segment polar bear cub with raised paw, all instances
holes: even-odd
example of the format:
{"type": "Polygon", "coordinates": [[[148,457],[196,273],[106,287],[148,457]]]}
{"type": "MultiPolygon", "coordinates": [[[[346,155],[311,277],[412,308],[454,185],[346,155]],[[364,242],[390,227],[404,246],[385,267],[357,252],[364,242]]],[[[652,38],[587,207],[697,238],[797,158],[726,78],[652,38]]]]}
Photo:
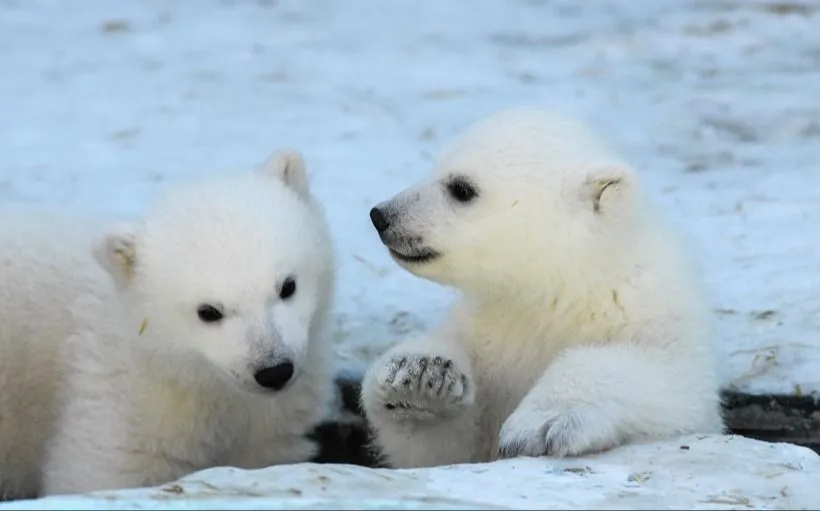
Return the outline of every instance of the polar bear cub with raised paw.
{"type": "Polygon", "coordinates": [[[431,177],[373,208],[370,215],[377,232],[395,261],[413,274],[460,290],[460,296],[437,332],[398,344],[379,357],[365,375],[362,393],[363,404],[374,431],[376,445],[393,467],[417,467],[487,461],[500,457],[551,455],[574,456],[608,449],[627,442],[661,439],[694,432],[723,432],[709,308],[684,246],[645,195],[635,170],[580,120],[544,110],[517,108],[499,112],[472,126],[443,153],[431,177]]]}
{"type": "Polygon", "coordinates": [[[65,356],[68,369],[64,406],[54,436],[47,449],[44,476],[44,493],[52,494],[157,485],[215,465],[254,468],[311,459],[318,447],[305,436],[329,411],[334,396],[328,327],[335,272],[330,238],[322,210],[310,194],[301,155],[285,150],[274,155],[256,172],[207,178],[192,184],[172,187],[148,212],[142,221],[109,230],[93,252],[112,279],[110,296],[82,296],[72,306],[77,330],[66,342],[65,356]]]}

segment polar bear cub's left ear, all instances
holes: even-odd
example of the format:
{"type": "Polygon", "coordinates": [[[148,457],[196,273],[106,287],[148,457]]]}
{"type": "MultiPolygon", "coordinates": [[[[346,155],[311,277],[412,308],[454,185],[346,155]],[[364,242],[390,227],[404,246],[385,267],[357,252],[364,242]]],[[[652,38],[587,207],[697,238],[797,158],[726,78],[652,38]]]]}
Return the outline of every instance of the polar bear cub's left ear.
{"type": "Polygon", "coordinates": [[[94,246],[93,253],[96,260],[111,276],[117,285],[125,288],[131,283],[138,260],[137,247],[137,229],[135,225],[127,223],[120,223],[110,228],[94,246]]]}
{"type": "Polygon", "coordinates": [[[621,164],[615,164],[598,168],[588,174],[585,183],[585,193],[590,203],[590,207],[594,214],[610,218],[628,216],[632,211],[635,205],[637,186],[635,171],[629,165],[621,164]]]}
{"type": "Polygon", "coordinates": [[[275,152],[270,155],[261,166],[261,171],[266,174],[280,179],[288,186],[302,196],[307,196],[309,193],[309,186],[307,176],[306,168],[303,156],[300,152],[292,149],[283,149],[275,152]]]}

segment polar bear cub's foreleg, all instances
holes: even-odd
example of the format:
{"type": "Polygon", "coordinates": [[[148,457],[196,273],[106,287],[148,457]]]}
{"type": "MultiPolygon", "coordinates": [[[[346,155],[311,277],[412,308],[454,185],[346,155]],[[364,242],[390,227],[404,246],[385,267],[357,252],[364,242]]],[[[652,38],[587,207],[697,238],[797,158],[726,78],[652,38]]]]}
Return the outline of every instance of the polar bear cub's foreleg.
{"type": "Polygon", "coordinates": [[[402,343],[394,347],[378,358],[365,375],[362,388],[362,402],[375,434],[375,443],[390,466],[397,468],[424,467],[473,461],[479,451],[477,443],[480,433],[478,408],[476,404],[476,388],[468,358],[461,347],[433,337],[425,337],[402,343]]]}
{"type": "Polygon", "coordinates": [[[499,457],[552,455],[560,457],[581,455],[604,450],[638,439],[659,439],[697,432],[721,433],[723,429],[715,375],[697,353],[664,354],[661,350],[623,343],[572,348],[554,361],[502,426],[499,436],[499,457]]]}

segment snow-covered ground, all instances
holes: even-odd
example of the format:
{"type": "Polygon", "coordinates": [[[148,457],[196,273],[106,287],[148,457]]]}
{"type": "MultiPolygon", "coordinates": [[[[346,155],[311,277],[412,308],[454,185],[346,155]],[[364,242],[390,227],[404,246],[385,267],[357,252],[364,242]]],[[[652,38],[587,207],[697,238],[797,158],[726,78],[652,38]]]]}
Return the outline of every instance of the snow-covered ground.
{"type": "Polygon", "coordinates": [[[373,232],[367,214],[370,206],[421,177],[444,142],[472,121],[501,107],[522,104],[558,106],[584,115],[628,150],[660,200],[692,235],[701,251],[720,327],[727,383],[752,392],[820,392],[820,256],[818,252],[820,145],[820,4],[739,0],[473,0],[467,1],[407,0],[189,0],[0,0],[0,200],[56,202],[126,214],[136,213],[163,181],[192,176],[206,169],[228,169],[253,165],[277,147],[294,146],[306,153],[316,192],[326,203],[340,255],[338,346],[347,363],[360,365],[390,343],[437,323],[450,293],[407,274],[390,261],[373,232]]]}
{"type": "Polygon", "coordinates": [[[523,458],[484,464],[471,464],[415,470],[374,470],[356,466],[301,464],[248,471],[225,467],[206,470],[158,487],[72,496],[58,496],[36,501],[19,501],[0,505],[0,510],[12,509],[91,510],[150,509],[172,510],[216,509],[304,509],[430,509],[588,509],[816,509],[820,499],[820,457],[808,449],[785,444],[771,444],[738,437],[686,437],[675,441],[630,446],[582,459],[523,458]]]}

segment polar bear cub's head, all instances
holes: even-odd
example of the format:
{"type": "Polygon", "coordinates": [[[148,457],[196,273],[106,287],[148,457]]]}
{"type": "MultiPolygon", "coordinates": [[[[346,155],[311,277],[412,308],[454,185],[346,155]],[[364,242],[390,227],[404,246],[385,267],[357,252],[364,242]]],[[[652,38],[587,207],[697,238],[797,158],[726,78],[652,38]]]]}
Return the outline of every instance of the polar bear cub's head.
{"type": "Polygon", "coordinates": [[[545,110],[518,108],[501,111],[471,126],[444,151],[431,175],[373,208],[370,213],[372,223],[395,261],[414,274],[465,290],[481,291],[560,284],[563,279],[585,279],[589,271],[607,266],[600,261],[615,258],[638,223],[638,184],[631,167],[621,161],[611,148],[579,120],[545,110]]]}
{"type": "MultiPolygon", "coordinates": [[[[331,241],[322,210],[310,195],[302,156],[294,151],[279,151],[253,172],[227,176],[212,176],[201,181],[171,188],[156,202],[142,221],[110,230],[95,249],[95,257],[112,276],[124,299],[124,304],[145,346],[164,355],[178,355],[180,360],[199,360],[244,388],[260,392],[281,390],[297,379],[313,343],[322,337],[330,306],[334,275],[331,241]]],[[[180,366],[180,374],[202,365],[180,366]]]]}

